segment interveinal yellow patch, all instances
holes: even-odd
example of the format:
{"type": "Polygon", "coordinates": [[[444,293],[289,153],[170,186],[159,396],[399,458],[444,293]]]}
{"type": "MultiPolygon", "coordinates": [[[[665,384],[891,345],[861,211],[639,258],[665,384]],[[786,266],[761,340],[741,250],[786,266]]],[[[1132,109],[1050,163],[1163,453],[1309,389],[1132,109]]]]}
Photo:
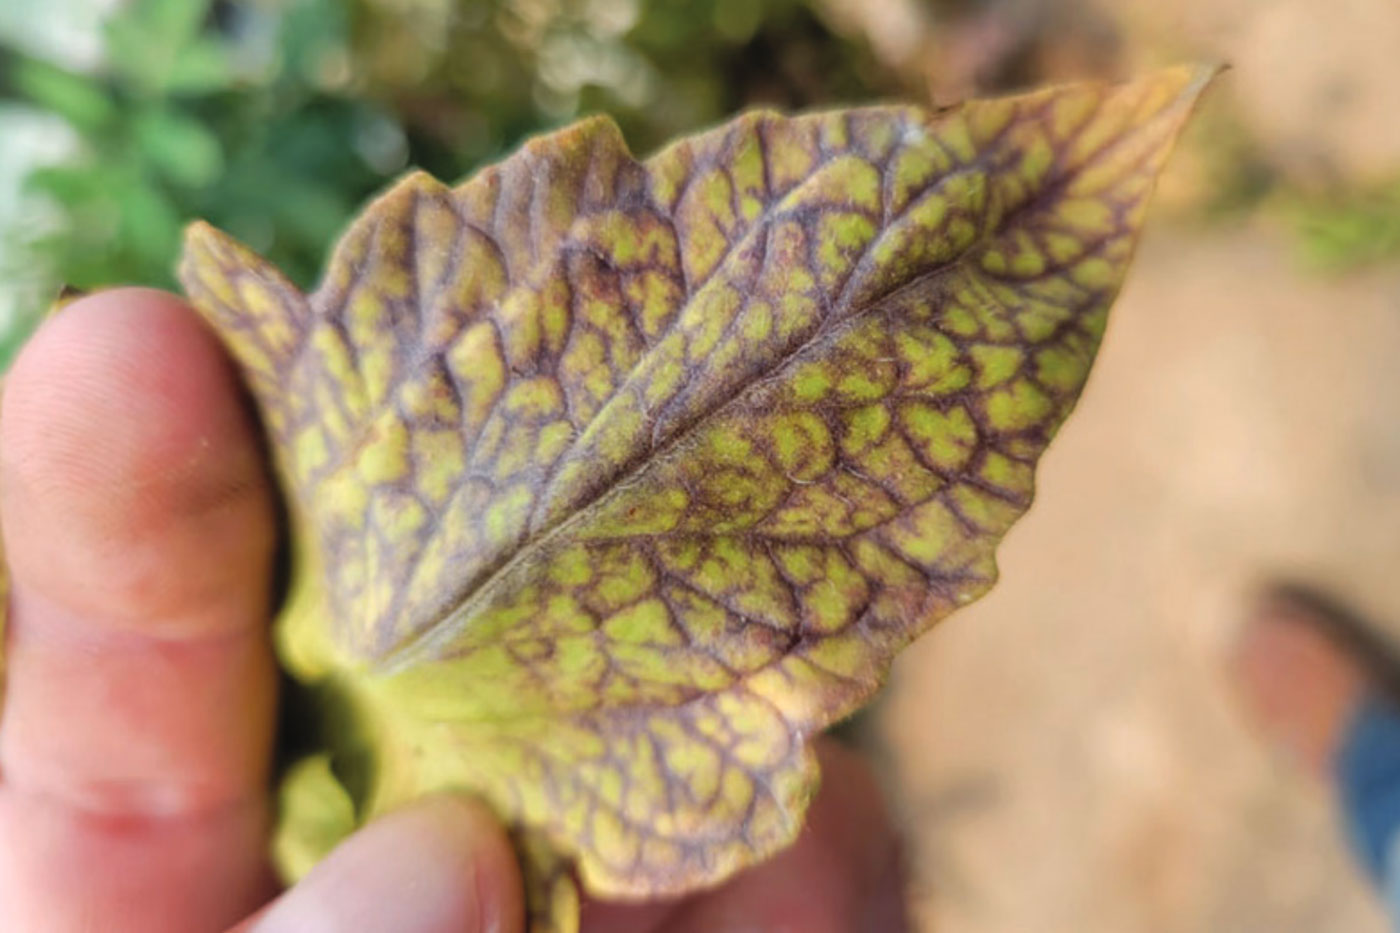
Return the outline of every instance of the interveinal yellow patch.
{"type": "Polygon", "coordinates": [[[755,112],[636,162],[610,120],[592,119],[543,138],[455,189],[415,173],[375,202],[344,237],[318,290],[304,296],[263,260],[204,223],[190,228],[180,273],[192,300],[237,358],[261,410],[289,502],[297,567],[277,638],[284,663],[321,697],[323,748],[289,772],[277,849],[287,872],[299,875],[356,823],[424,794],[448,788],[480,795],[513,830],[525,868],[533,933],[575,931],[581,893],[632,899],[681,894],[714,884],[792,842],[817,779],[807,738],[868,700],[901,646],[992,585],[996,542],[1031,502],[1034,464],[1081,391],[1140,227],[1153,182],[1210,71],[1178,67],[1126,85],[1063,87],[931,112],[891,106],[790,117],[755,112]]]}

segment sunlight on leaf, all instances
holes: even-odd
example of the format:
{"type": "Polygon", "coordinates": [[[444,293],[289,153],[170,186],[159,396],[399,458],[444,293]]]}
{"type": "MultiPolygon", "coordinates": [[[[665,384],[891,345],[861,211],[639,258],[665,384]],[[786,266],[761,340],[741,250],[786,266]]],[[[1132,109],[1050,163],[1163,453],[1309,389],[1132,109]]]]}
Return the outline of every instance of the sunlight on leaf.
{"type": "MultiPolygon", "coordinates": [[[[290,501],[298,568],[278,635],[284,662],[336,712],[324,740],[364,819],[435,789],[461,789],[484,797],[515,831],[526,862],[535,931],[575,929],[579,891],[620,899],[673,895],[714,884],[793,841],[818,778],[807,738],[866,702],[909,640],[993,585],[995,544],[1032,501],[1034,463],[1079,396],[1133,248],[1156,176],[1210,70],[1176,68],[1124,86],[1075,85],[940,110],[879,107],[792,117],[756,112],[635,162],[611,121],[597,117],[542,138],[456,189],[415,173],[371,205],[337,247],[321,287],[306,297],[256,255],[205,224],[190,228],[181,274],[192,300],[235,354],[257,399],[290,501]]],[[[295,841],[303,816],[291,805],[282,835],[295,841]]],[[[324,784],[329,768],[302,771],[324,784]]]]}

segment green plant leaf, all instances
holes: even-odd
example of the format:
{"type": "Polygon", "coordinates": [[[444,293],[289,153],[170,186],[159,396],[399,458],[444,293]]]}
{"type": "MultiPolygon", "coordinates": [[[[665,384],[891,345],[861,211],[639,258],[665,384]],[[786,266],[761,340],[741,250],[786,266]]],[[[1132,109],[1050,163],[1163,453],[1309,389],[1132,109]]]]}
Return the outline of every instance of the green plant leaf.
{"type": "Polygon", "coordinates": [[[106,50],[112,69],[145,95],[161,96],[170,91],[172,72],[185,50],[195,42],[209,14],[210,0],[134,0],[125,15],[111,17],[105,28],[106,50]]]}
{"type": "Polygon", "coordinates": [[[160,269],[160,260],[170,255],[179,242],[182,219],[165,192],[145,178],[136,173],[124,173],[111,192],[119,213],[119,237],[124,249],[135,259],[144,260],[142,267],[160,269]]]}
{"type": "Polygon", "coordinates": [[[117,111],[105,88],[95,79],[60,68],[38,59],[20,57],[10,66],[10,77],[17,91],[36,105],[50,111],[65,120],[78,131],[91,134],[101,131],[114,119],[117,111]]]}
{"type": "MultiPolygon", "coordinates": [[[[870,698],[900,647],[993,585],[995,544],[1031,501],[1034,464],[1081,391],[1161,166],[1209,71],[1182,67],[1122,86],[1075,85],[937,111],[887,106],[788,118],[758,112],[634,162],[611,121],[595,118],[541,139],[456,189],[415,173],[368,208],[337,248],[321,287],[304,297],[267,263],[206,224],[190,228],[180,275],[194,303],[230,346],[257,397],[291,504],[298,567],[278,635],[283,661],[336,711],[325,742],[366,818],[427,792],[450,787],[482,795],[519,834],[536,931],[574,929],[579,881],[598,897],[645,898],[709,886],[793,841],[818,777],[806,738],[870,698]]],[[[289,807],[283,832],[296,835],[299,815],[289,807]]]]}
{"type": "Polygon", "coordinates": [[[142,156],[170,181],[191,188],[200,188],[212,184],[218,177],[223,165],[223,151],[219,138],[201,122],[172,109],[156,106],[140,110],[133,119],[133,131],[142,156]]]}
{"type": "Polygon", "coordinates": [[[164,89],[167,94],[174,96],[192,96],[212,94],[228,88],[233,81],[233,74],[226,48],[218,39],[195,39],[175,49],[169,69],[165,76],[164,89]]]}

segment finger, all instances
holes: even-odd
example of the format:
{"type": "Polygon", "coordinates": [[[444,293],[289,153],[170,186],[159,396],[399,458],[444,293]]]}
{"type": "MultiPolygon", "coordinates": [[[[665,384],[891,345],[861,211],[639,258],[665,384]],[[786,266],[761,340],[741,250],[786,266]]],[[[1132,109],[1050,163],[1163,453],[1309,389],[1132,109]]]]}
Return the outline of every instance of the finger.
{"type": "Polygon", "coordinates": [[[519,933],[524,926],[520,877],[510,843],[489,813],[479,805],[455,798],[437,797],[378,820],[343,843],[298,884],[244,928],[245,933],[519,933]]]}
{"type": "Polygon", "coordinates": [[[219,930],[271,895],[275,885],[264,856],[267,833],[265,809],[256,801],[191,818],[150,819],[79,811],[55,798],[0,789],[0,930],[54,933],[193,933],[219,930]]]}
{"type": "Polygon", "coordinates": [[[669,929],[668,919],[677,915],[686,906],[687,900],[671,900],[659,902],[635,904],[589,900],[583,903],[581,926],[582,933],[654,933],[669,929]]]}
{"type": "Polygon", "coordinates": [[[896,933],[908,930],[900,844],[884,807],[882,796],[868,768],[856,754],[825,738],[816,745],[822,769],[822,786],[808,814],[806,827],[793,846],[776,857],[735,877],[720,888],[672,904],[624,905],[594,902],[586,905],[583,928],[588,933],[655,933],[699,933],[717,930],[800,930],[806,933],[848,933],[857,929],[896,933]]]}
{"type": "MultiPolygon", "coordinates": [[[[181,301],[164,293],[126,288],[77,301],[45,325],[16,360],[0,404],[0,518],[12,580],[5,703],[0,724],[0,839],[5,839],[10,879],[28,878],[15,895],[43,910],[48,899],[71,893],[51,909],[76,916],[138,900],[144,886],[203,891],[212,911],[230,909],[209,886],[248,892],[254,887],[273,725],[275,677],[267,630],[276,522],[273,497],[256,430],[230,364],[218,344],[181,301]],[[92,877],[47,872],[65,863],[93,871],[92,877]],[[103,865],[86,854],[121,851],[123,859],[103,865]]],[[[207,916],[163,916],[139,929],[209,929],[207,916]]],[[[89,928],[50,916],[35,929],[89,928]]]]}

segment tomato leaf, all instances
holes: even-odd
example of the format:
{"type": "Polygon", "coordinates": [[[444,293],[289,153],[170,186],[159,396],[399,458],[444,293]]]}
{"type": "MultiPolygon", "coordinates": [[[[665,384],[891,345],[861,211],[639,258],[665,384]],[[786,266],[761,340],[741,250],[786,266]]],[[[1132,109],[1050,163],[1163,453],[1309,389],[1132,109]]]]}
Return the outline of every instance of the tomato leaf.
{"type": "MultiPolygon", "coordinates": [[[[540,139],[456,189],[415,173],[371,205],[337,247],[322,285],[306,297],[260,258],[205,224],[190,228],[181,274],[192,300],[237,356],[260,405],[291,504],[299,566],[279,635],[284,661],[334,709],[326,741],[339,775],[353,775],[361,820],[438,788],[481,795],[520,835],[536,931],[575,928],[579,880],[590,894],[621,899],[673,895],[714,884],[793,841],[818,778],[807,738],[868,700],[904,644],[993,585],[995,544],[1032,501],[1033,466],[1081,391],[1131,255],[1156,176],[1209,71],[1179,67],[1124,86],[1075,85],[940,110],[881,107],[790,117],[755,112],[635,162],[611,121],[597,117],[540,139]]],[[[297,806],[288,807],[285,832],[297,832],[297,806]]],[[[324,785],[333,768],[302,769],[324,785]]]]}

